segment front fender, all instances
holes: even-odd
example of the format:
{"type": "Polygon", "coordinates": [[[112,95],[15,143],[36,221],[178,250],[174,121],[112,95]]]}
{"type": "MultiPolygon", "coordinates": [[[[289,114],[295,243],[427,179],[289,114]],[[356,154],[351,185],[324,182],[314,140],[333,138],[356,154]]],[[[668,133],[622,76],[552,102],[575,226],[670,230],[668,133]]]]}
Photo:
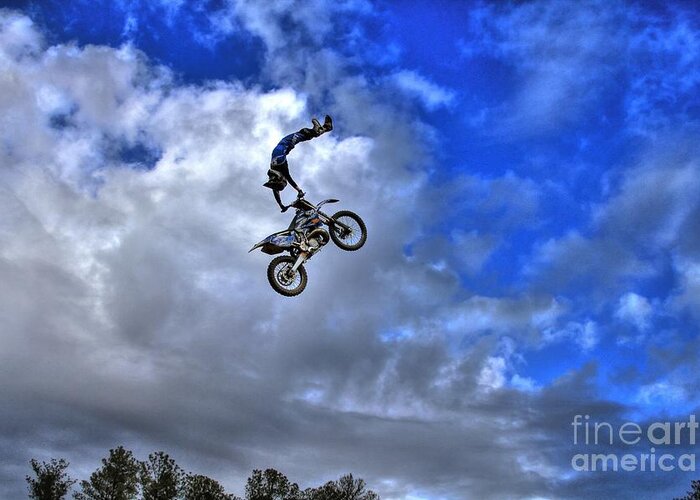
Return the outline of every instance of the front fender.
{"type": "Polygon", "coordinates": [[[330,203],[336,203],[340,201],[337,199],[325,199],[317,204],[317,208],[319,208],[325,204],[330,203]]]}

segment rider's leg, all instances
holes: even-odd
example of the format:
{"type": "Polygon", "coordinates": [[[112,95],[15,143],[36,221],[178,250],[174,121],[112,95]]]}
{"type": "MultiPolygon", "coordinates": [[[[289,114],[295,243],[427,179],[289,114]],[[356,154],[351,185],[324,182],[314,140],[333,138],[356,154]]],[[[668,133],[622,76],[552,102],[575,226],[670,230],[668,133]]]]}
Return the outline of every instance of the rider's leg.
{"type": "Polygon", "coordinates": [[[319,136],[323,133],[322,127],[317,120],[313,119],[315,120],[314,128],[303,128],[294,134],[294,139],[293,144],[295,145],[301,142],[307,141],[311,139],[315,138],[319,136]]]}
{"type": "Polygon", "coordinates": [[[287,154],[293,149],[296,144],[312,139],[321,135],[326,132],[332,130],[332,121],[330,116],[326,115],[325,120],[322,126],[316,118],[312,119],[313,128],[303,128],[296,132],[288,135],[283,138],[274,149],[272,156],[273,158],[287,154]]]}
{"type": "Polygon", "coordinates": [[[332,121],[327,114],[323,125],[321,125],[317,118],[312,118],[312,128],[303,128],[298,131],[295,135],[296,135],[294,143],[295,144],[317,137],[328,131],[332,130],[332,121]]]}

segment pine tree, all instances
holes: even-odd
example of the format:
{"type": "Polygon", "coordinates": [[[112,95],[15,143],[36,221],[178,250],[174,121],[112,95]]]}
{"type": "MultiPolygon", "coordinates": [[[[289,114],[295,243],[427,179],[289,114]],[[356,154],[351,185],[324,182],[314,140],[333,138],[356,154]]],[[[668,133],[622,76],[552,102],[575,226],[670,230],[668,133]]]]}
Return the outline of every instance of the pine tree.
{"type": "Polygon", "coordinates": [[[37,500],[62,500],[68,493],[74,482],[66,472],[69,463],[63,459],[52,459],[49,463],[45,462],[39,463],[36,459],[31,459],[30,465],[36,477],[26,476],[29,492],[29,498],[37,500]]]}
{"type": "Polygon", "coordinates": [[[147,461],[141,464],[140,478],[143,500],[176,500],[181,498],[184,491],[184,486],[185,475],[181,468],[165,453],[161,451],[150,454],[147,461]]]}
{"type": "Polygon", "coordinates": [[[195,475],[189,474],[185,480],[184,497],[185,500],[240,500],[230,494],[227,494],[221,484],[211,478],[201,475],[195,475]]]}
{"type": "Polygon", "coordinates": [[[141,469],[141,465],[133,456],[132,452],[120,446],[115,449],[110,450],[108,458],[102,459],[102,467],[94,472],[90,477],[89,481],[80,481],[82,491],[74,494],[76,500],[135,500],[139,490],[139,473],[141,469]]]}
{"type": "Polygon", "coordinates": [[[700,500],[700,480],[692,480],[691,483],[691,490],[687,492],[686,496],[678,498],[674,500],[700,500]]]}

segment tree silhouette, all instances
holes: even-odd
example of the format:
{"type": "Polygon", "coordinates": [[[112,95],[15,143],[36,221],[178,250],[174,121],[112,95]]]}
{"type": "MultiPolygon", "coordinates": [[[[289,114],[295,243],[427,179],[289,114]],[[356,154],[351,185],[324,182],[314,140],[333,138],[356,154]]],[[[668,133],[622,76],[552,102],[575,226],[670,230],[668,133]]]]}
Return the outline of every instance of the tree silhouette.
{"type": "Polygon", "coordinates": [[[80,481],[82,491],[74,494],[75,500],[132,500],[136,498],[139,488],[139,473],[141,468],[140,464],[133,456],[132,452],[120,446],[115,449],[111,449],[108,458],[102,459],[102,467],[93,473],[88,481],[80,481]]]}
{"type": "Polygon", "coordinates": [[[358,479],[354,479],[352,474],[347,474],[339,479],[336,484],[339,492],[340,492],[342,500],[375,500],[379,498],[377,494],[370,490],[366,490],[366,484],[364,480],[360,478],[358,479]]]}
{"type": "Polygon", "coordinates": [[[176,500],[182,497],[185,486],[184,482],[185,475],[182,469],[166,453],[159,451],[149,455],[148,460],[141,464],[140,477],[141,487],[143,500],[176,500]]]}
{"type": "Polygon", "coordinates": [[[62,459],[57,460],[53,459],[49,462],[40,462],[32,458],[30,465],[34,473],[35,477],[27,475],[25,478],[28,484],[29,494],[29,498],[39,500],[62,500],[68,493],[75,480],[72,480],[66,471],[69,464],[66,460],[62,459]]]}
{"type": "Polygon", "coordinates": [[[222,485],[210,478],[202,475],[197,475],[189,474],[185,480],[184,497],[185,500],[239,500],[238,498],[226,493],[222,485]]]}
{"type": "Polygon", "coordinates": [[[300,500],[302,496],[297,483],[290,483],[285,475],[273,469],[267,469],[263,472],[256,469],[248,479],[246,486],[246,500],[300,500]]]}
{"type": "Polygon", "coordinates": [[[321,487],[305,490],[305,500],[379,500],[379,496],[375,492],[366,489],[365,481],[361,479],[354,479],[351,473],[343,476],[338,481],[330,481],[321,487]]]}
{"type": "Polygon", "coordinates": [[[675,499],[676,500],[700,500],[700,480],[692,480],[691,483],[691,490],[687,492],[686,496],[675,499]]]}
{"type": "MultiPolygon", "coordinates": [[[[80,490],[73,493],[75,500],[170,500],[244,500],[226,492],[223,486],[215,480],[200,474],[185,474],[172,458],[162,451],[151,453],[146,461],[140,462],[123,445],[109,451],[109,456],[101,460],[102,466],[90,475],[89,480],[80,481],[80,490]]],[[[273,469],[259,470],[255,469],[248,479],[245,488],[247,500],[379,500],[379,496],[371,490],[366,490],[365,481],[348,474],[317,488],[309,488],[302,491],[283,474],[273,469]]],[[[63,500],[75,482],[67,473],[68,461],[53,459],[48,463],[32,459],[30,463],[35,477],[26,475],[29,491],[29,498],[37,500],[63,500]]],[[[678,500],[700,500],[700,481],[692,481],[693,490],[688,496],[678,500]]]]}

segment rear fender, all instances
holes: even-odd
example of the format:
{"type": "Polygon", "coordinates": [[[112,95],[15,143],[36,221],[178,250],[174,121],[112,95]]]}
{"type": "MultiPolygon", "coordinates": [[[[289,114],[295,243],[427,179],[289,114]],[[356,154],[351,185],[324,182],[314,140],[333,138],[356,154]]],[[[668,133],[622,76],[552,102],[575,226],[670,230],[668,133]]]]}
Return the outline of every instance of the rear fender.
{"type": "Polygon", "coordinates": [[[263,247],[266,245],[278,248],[280,252],[287,248],[292,246],[292,243],[295,239],[292,233],[288,230],[284,230],[273,234],[267,237],[255,245],[250,249],[248,253],[249,253],[258,248],[263,247]]]}
{"type": "Polygon", "coordinates": [[[248,253],[249,253],[255,250],[256,249],[261,247],[266,243],[267,239],[266,237],[266,239],[258,243],[251,248],[248,253]]]}

